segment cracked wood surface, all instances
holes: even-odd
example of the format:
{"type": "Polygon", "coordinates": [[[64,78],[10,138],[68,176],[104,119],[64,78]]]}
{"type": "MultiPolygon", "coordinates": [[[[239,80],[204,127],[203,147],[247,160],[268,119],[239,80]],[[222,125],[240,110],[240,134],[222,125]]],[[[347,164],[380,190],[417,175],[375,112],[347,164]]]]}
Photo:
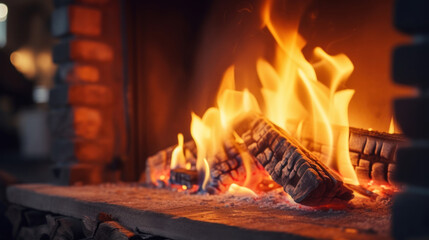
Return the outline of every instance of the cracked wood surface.
{"type": "Polygon", "coordinates": [[[312,206],[340,202],[346,202],[352,199],[353,195],[352,191],[344,186],[340,176],[339,176],[325,165],[314,155],[304,147],[294,138],[262,116],[251,113],[243,116],[235,122],[234,127],[235,131],[240,135],[249,151],[259,162],[279,185],[283,186],[284,190],[298,203],[312,206]]]}

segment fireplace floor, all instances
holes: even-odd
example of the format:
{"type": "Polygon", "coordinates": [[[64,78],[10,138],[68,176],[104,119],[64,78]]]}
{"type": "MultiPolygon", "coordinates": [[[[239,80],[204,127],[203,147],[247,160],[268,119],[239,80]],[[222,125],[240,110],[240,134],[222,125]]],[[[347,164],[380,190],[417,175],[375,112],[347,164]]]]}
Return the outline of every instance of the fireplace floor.
{"type": "Polygon", "coordinates": [[[100,212],[108,213],[122,225],[132,230],[139,230],[156,235],[174,239],[351,239],[390,239],[390,208],[388,203],[381,201],[372,201],[358,197],[353,200],[350,207],[344,210],[336,210],[330,209],[316,210],[285,201],[278,202],[279,198],[274,195],[268,195],[257,199],[246,197],[237,197],[225,195],[212,196],[204,195],[194,195],[163,189],[157,189],[127,184],[106,184],[95,186],[56,186],[44,184],[28,184],[9,187],[7,191],[8,200],[12,203],[39,210],[82,219],[86,217],[94,218],[100,212]]]}

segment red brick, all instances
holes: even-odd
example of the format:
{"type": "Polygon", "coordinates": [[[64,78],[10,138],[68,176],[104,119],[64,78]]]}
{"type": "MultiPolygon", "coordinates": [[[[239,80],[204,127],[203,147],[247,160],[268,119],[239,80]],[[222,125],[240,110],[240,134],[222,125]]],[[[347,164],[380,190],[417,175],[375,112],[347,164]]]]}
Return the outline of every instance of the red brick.
{"type": "Polygon", "coordinates": [[[49,112],[49,126],[51,134],[54,138],[61,138],[70,139],[79,138],[91,140],[100,139],[110,139],[114,137],[112,113],[105,109],[92,108],[88,107],[69,107],[67,108],[51,109],[49,112]]]}
{"type": "Polygon", "coordinates": [[[50,106],[54,108],[59,107],[64,107],[69,105],[80,106],[78,105],[93,106],[107,106],[112,103],[113,99],[113,95],[112,90],[108,87],[104,85],[94,84],[75,84],[73,85],[58,85],[50,91],[50,95],[49,102],[50,106]]]}
{"type": "Polygon", "coordinates": [[[101,11],[97,9],[74,5],[70,5],[53,10],[52,14],[51,29],[52,35],[58,37],[67,35],[90,36],[92,37],[100,35],[102,30],[102,16],[101,11]]]}
{"type": "Polygon", "coordinates": [[[94,139],[98,137],[101,129],[102,121],[102,117],[100,112],[94,109],[83,107],[78,107],[74,109],[73,124],[76,135],[88,139],[94,139]]]}
{"type": "Polygon", "coordinates": [[[64,64],[59,64],[55,78],[56,83],[95,83],[100,81],[100,72],[98,68],[92,65],[87,64],[69,63],[64,64]]]}
{"type": "Polygon", "coordinates": [[[113,60],[113,52],[110,46],[104,43],[96,41],[88,40],[72,40],[70,47],[70,56],[72,60],[82,60],[93,61],[108,62],[113,60]]]}
{"type": "Polygon", "coordinates": [[[96,9],[88,8],[80,6],[68,6],[69,16],[69,25],[70,33],[77,35],[93,36],[97,36],[101,34],[102,25],[101,23],[102,19],[102,15],[100,10],[96,9]]]}
{"type": "Polygon", "coordinates": [[[76,157],[79,162],[96,163],[108,163],[112,161],[113,153],[113,138],[109,140],[84,141],[76,141],[75,146],[75,153],[76,157]]]}
{"type": "Polygon", "coordinates": [[[100,41],[90,40],[76,39],[71,40],[65,40],[54,46],[53,51],[53,61],[56,63],[65,63],[73,61],[98,62],[110,62],[114,59],[114,54],[112,48],[107,44],[100,41]]]}
{"type": "Polygon", "coordinates": [[[54,139],[53,144],[51,158],[57,163],[70,163],[74,162],[89,163],[108,163],[112,161],[113,155],[113,147],[114,141],[113,137],[109,139],[106,138],[93,140],[88,140],[80,138],[68,139],[54,139]]]}
{"type": "Polygon", "coordinates": [[[83,84],[81,85],[73,85],[69,86],[68,91],[68,100],[69,104],[76,105],[91,105],[102,106],[109,105],[112,101],[113,98],[111,88],[102,85],[92,84],[83,84]]]}
{"type": "Polygon", "coordinates": [[[100,74],[98,68],[95,67],[90,65],[75,65],[75,66],[69,74],[68,77],[68,79],[79,79],[86,82],[98,82],[100,77],[100,74]]]}

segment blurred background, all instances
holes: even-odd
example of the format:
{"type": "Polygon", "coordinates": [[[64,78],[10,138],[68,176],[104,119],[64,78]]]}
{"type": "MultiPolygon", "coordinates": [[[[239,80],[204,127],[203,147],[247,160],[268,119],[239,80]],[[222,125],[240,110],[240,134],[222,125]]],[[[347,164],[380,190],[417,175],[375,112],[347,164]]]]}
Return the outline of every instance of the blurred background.
{"type": "Polygon", "coordinates": [[[7,179],[22,182],[36,181],[45,182],[52,180],[49,155],[49,137],[47,125],[47,102],[49,97],[48,90],[52,84],[56,66],[52,62],[51,51],[54,41],[50,33],[50,17],[53,9],[52,0],[0,0],[0,171],[3,181],[7,179]]]}

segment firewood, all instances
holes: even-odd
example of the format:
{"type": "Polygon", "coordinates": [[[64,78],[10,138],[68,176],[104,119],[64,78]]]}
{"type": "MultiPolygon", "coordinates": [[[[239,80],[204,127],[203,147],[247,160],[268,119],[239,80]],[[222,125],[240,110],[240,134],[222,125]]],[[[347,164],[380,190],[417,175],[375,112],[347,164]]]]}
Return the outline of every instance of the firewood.
{"type": "Polygon", "coordinates": [[[53,239],[81,239],[85,237],[83,230],[83,226],[82,222],[78,219],[70,217],[61,216],[57,216],[47,215],[46,217],[48,228],[49,226],[50,232],[50,238],[53,239]]]}
{"type": "MultiPolygon", "coordinates": [[[[350,156],[351,162],[357,174],[360,183],[365,184],[372,180],[377,183],[382,184],[392,183],[392,174],[396,161],[396,152],[399,147],[407,143],[407,139],[401,134],[392,134],[349,127],[349,140],[350,156]]],[[[233,148],[229,148],[225,146],[226,149],[215,156],[216,165],[211,169],[211,173],[214,178],[211,182],[212,188],[214,185],[217,191],[224,191],[228,184],[232,182],[239,176],[243,176],[245,170],[241,165],[241,160],[237,159],[233,148]]],[[[147,159],[146,180],[149,183],[154,180],[149,177],[157,172],[168,172],[171,159],[171,154],[175,146],[173,146],[159,152],[147,159]]],[[[304,137],[300,142],[317,156],[323,154],[321,149],[327,149],[322,144],[314,142],[312,139],[304,137]]],[[[195,163],[196,161],[196,149],[194,141],[190,141],[185,144],[185,150],[188,150],[194,155],[186,160],[195,163]]]]}
{"type": "MultiPolygon", "coordinates": [[[[248,153],[246,146],[238,144],[231,136],[231,138],[225,139],[223,143],[223,150],[219,151],[209,162],[214,162],[210,169],[211,179],[208,186],[208,191],[211,193],[225,192],[232,183],[236,183],[240,184],[244,183],[246,176],[246,171],[242,163],[243,158],[254,165],[254,168],[262,168],[252,155],[248,153]]],[[[147,159],[146,178],[146,183],[155,183],[156,181],[153,176],[158,176],[163,172],[170,172],[170,183],[176,184],[185,185],[189,188],[199,180],[194,175],[196,174],[196,170],[185,171],[181,169],[170,170],[171,156],[175,145],[168,148],[161,151],[147,159]]],[[[191,163],[193,170],[195,167],[197,150],[194,141],[185,142],[184,151],[188,151],[192,154],[185,160],[191,163]]]]}
{"type": "Polygon", "coordinates": [[[353,158],[352,163],[359,177],[359,181],[361,184],[365,184],[371,180],[379,184],[385,184],[392,183],[391,179],[391,175],[388,170],[390,166],[395,165],[396,161],[396,153],[399,147],[403,146],[407,143],[407,139],[401,134],[391,134],[354,128],[350,128],[350,154],[353,158]]]}
{"type": "Polygon", "coordinates": [[[141,239],[140,237],[127,229],[115,221],[107,221],[100,223],[96,231],[93,239],[96,240],[118,240],[141,239]]]}
{"type": "MultiPolygon", "coordinates": [[[[160,175],[168,174],[170,171],[170,166],[172,153],[174,149],[177,145],[174,146],[171,146],[165,149],[160,151],[153,155],[147,158],[145,174],[141,176],[144,178],[140,180],[149,183],[156,183],[157,179],[160,175]]],[[[184,153],[189,152],[190,155],[185,154],[186,158],[186,162],[190,162],[193,167],[195,167],[196,159],[197,159],[196,155],[197,153],[196,146],[194,141],[189,141],[184,144],[184,153]]]]}
{"type": "Polygon", "coordinates": [[[249,154],[245,154],[247,151],[246,147],[240,146],[235,140],[231,138],[226,138],[223,143],[223,150],[217,153],[212,160],[213,164],[211,168],[211,177],[210,182],[208,188],[209,193],[225,192],[233,182],[234,183],[241,185],[245,182],[246,178],[246,170],[243,164],[243,158],[247,158],[246,160],[254,164],[257,164],[257,161],[249,154]]]}
{"type": "Polygon", "coordinates": [[[170,183],[175,184],[181,185],[185,185],[187,188],[191,188],[192,186],[193,185],[198,183],[198,173],[196,170],[192,170],[180,168],[176,169],[174,169],[170,170],[170,183]]]}
{"type": "MultiPolygon", "coordinates": [[[[365,185],[372,180],[376,183],[381,184],[392,184],[391,178],[391,174],[389,174],[388,168],[394,166],[396,162],[396,153],[398,148],[406,144],[407,140],[405,136],[401,134],[394,134],[350,127],[349,130],[349,150],[351,162],[359,180],[360,184],[365,185]]],[[[323,156],[325,150],[329,149],[327,146],[313,141],[310,136],[302,136],[301,141],[300,141],[307,149],[311,151],[317,156],[323,156]]]]}
{"type": "Polygon", "coordinates": [[[234,129],[243,140],[249,151],[259,162],[271,176],[275,182],[281,185],[288,194],[293,198],[295,202],[306,205],[317,205],[326,204],[334,202],[343,202],[351,200],[354,197],[352,191],[344,186],[340,176],[333,172],[304,147],[294,138],[265,118],[257,114],[249,113],[237,120],[234,125],[234,129]]]}
{"type": "Polygon", "coordinates": [[[17,205],[10,205],[7,210],[6,209],[5,215],[8,219],[12,225],[12,234],[14,238],[16,238],[20,230],[20,229],[24,224],[24,220],[23,213],[25,210],[25,208],[17,205]]]}

